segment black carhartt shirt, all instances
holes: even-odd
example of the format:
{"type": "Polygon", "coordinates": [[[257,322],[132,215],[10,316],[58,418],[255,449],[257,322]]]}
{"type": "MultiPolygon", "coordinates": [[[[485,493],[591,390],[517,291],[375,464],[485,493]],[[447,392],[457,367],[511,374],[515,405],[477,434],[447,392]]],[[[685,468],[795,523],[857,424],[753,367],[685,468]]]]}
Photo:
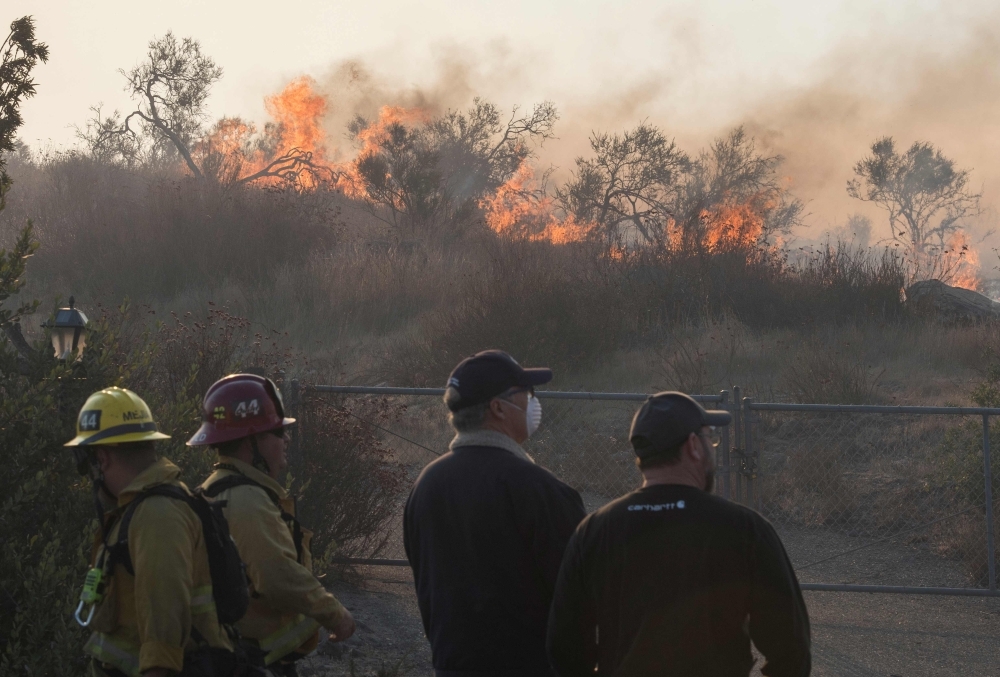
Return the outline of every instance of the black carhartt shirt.
{"type": "Polygon", "coordinates": [[[596,674],[620,677],[667,675],[682,677],[746,677],[752,668],[751,639],[767,660],[761,672],[772,677],[804,677],[810,673],[810,633],[807,613],[793,569],[773,527],[756,512],[685,485],[656,485],[630,493],[593,513],[580,524],[570,542],[561,569],[549,621],[547,652],[560,677],[592,677],[596,674]]]}
{"type": "Polygon", "coordinates": [[[408,499],[404,516],[404,542],[413,573],[424,629],[432,647],[433,665],[439,677],[462,672],[477,672],[492,675],[551,675],[544,647],[548,612],[566,544],[585,513],[579,494],[546,470],[501,448],[463,445],[431,463],[422,471],[408,499]]]}

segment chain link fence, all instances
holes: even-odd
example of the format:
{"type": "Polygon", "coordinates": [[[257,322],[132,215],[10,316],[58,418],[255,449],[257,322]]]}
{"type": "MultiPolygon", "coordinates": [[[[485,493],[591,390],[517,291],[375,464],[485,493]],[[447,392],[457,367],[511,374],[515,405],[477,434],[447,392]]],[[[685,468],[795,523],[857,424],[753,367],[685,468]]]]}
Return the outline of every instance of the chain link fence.
{"type": "MultiPolygon", "coordinates": [[[[735,422],[724,431],[718,453],[717,494],[758,510],[777,527],[805,589],[878,592],[913,592],[964,595],[996,595],[995,496],[1000,496],[1000,485],[990,470],[990,442],[1000,427],[991,423],[1000,409],[796,405],[752,402],[737,389],[695,397],[707,407],[730,410],[735,422]]],[[[633,414],[647,394],[536,391],[544,409],[541,427],[524,446],[534,459],[580,492],[588,512],[640,486],[641,480],[627,436],[633,414]]],[[[446,451],[453,434],[447,422],[440,389],[333,386],[316,385],[303,388],[350,412],[362,412],[373,399],[390,406],[393,415],[371,424],[411,482],[426,464],[446,451]]],[[[346,561],[361,564],[407,565],[401,535],[404,495],[400,500],[388,537],[378,551],[346,561]]]]}
{"type": "Polygon", "coordinates": [[[743,453],[751,462],[754,491],[749,503],[771,521],[780,533],[805,589],[979,595],[996,594],[996,498],[1000,486],[990,466],[990,446],[999,430],[993,420],[1000,410],[965,408],[764,404],[744,400],[741,413],[745,432],[743,453]]]}

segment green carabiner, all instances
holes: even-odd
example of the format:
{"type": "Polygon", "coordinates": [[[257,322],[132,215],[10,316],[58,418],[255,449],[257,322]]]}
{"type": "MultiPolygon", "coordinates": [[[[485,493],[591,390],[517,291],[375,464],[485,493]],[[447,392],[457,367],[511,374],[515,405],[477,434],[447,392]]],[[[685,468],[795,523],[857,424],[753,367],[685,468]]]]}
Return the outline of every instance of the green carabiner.
{"type": "Polygon", "coordinates": [[[101,589],[103,581],[103,571],[96,567],[90,569],[86,575],[85,582],[80,597],[80,601],[75,613],[75,619],[81,627],[87,627],[93,618],[97,604],[102,600],[103,596],[101,589]],[[86,620],[81,619],[81,613],[85,606],[90,606],[90,610],[86,620]]]}

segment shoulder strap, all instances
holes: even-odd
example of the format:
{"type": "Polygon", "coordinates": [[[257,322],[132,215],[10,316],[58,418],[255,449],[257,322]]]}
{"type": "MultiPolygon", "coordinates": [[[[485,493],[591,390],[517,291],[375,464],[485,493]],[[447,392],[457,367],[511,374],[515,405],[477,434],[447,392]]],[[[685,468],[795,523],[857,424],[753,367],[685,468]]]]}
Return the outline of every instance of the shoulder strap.
{"type": "Polygon", "coordinates": [[[290,523],[298,562],[302,563],[303,540],[304,536],[299,522],[295,516],[285,511],[281,504],[279,496],[272,490],[258,482],[236,471],[235,474],[229,475],[214,482],[203,489],[203,493],[210,498],[214,498],[222,492],[236,487],[249,485],[263,489],[280,512],[282,520],[290,523]]]}
{"type": "Polygon", "coordinates": [[[180,487],[172,485],[157,485],[142,492],[132,501],[126,507],[120,522],[117,541],[113,544],[105,546],[109,556],[108,564],[109,572],[113,572],[115,565],[120,563],[130,575],[134,575],[134,570],[129,550],[129,529],[132,518],[136,509],[143,500],[151,496],[164,496],[191,503],[192,499],[190,495],[180,487]]]}
{"type": "Polygon", "coordinates": [[[250,478],[241,474],[233,474],[222,478],[216,481],[204,488],[202,493],[211,498],[215,498],[219,494],[224,491],[240,486],[250,485],[263,489],[268,495],[272,502],[281,510],[280,499],[274,491],[250,478]]]}

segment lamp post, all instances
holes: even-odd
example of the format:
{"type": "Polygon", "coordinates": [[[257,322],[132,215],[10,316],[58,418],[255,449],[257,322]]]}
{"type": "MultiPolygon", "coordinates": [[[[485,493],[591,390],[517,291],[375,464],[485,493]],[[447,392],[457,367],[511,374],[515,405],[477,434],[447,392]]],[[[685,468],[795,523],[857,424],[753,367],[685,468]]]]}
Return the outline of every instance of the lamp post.
{"type": "Polygon", "coordinates": [[[62,361],[79,360],[82,356],[86,343],[86,337],[88,320],[85,314],[74,308],[75,300],[71,295],[69,302],[69,307],[57,309],[54,321],[42,326],[51,330],[51,339],[54,350],[54,357],[62,361]]]}

